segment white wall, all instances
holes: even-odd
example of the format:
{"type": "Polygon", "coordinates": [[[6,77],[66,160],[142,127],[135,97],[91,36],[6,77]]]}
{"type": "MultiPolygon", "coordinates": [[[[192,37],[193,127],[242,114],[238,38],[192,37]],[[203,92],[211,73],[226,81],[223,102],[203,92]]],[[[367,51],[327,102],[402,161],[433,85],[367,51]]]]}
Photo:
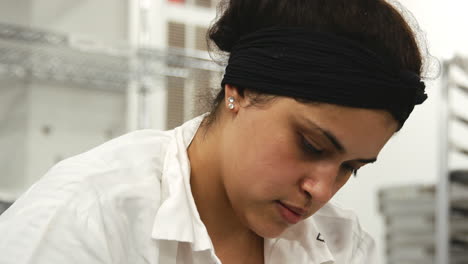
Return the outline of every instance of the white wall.
{"type": "MultiPolygon", "coordinates": [[[[400,133],[394,137],[381,153],[379,157],[379,162],[360,171],[357,179],[351,179],[349,183],[334,199],[345,207],[352,208],[356,211],[364,228],[377,239],[381,259],[377,263],[384,263],[384,229],[382,217],[378,211],[377,191],[383,187],[416,183],[427,184],[436,183],[438,178],[439,161],[438,157],[439,131],[438,121],[439,115],[438,107],[440,103],[440,81],[429,81],[427,91],[430,99],[421,106],[417,106],[415,110],[400,133]]],[[[401,0],[400,2],[410,10],[419,22],[420,26],[427,34],[430,52],[441,59],[451,57],[455,52],[468,54],[468,35],[465,30],[468,26],[468,22],[466,18],[468,7],[468,2],[457,0],[401,0]]]]}
{"type": "Polygon", "coordinates": [[[0,22],[32,27],[37,28],[82,36],[95,40],[99,40],[108,45],[116,46],[125,45],[129,37],[128,14],[128,0],[101,0],[97,1],[85,0],[15,0],[14,2],[10,1],[0,1],[0,22]]]}
{"type": "Polygon", "coordinates": [[[97,40],[103,43],[107,46],[126,46],[128,38],[128,0],[101,0],[97,1],[85,0],[69,0],[65,1],[61,0],[34,0],[32,7],[32,21],[34,26],[49,30],[83,36],[89,39],[97,40]]]}
{"type": "Polygon", "coordinates": [[[26,169],[25,175],[27,186],[35,182],[60,160],[86,151],[125,132],[125,125],[126,97],[124,93],[116,91],[93,89],[68,84],[64,85],[46,82],[36,82],[29,90],[30,95],[28,103],[29,108],[28,117],[26,169]],[[44,133],[47,127],[49,132],[44,133]]]}
{"type": "Polygon", "coordinates": [[[28,102],[29,96],[29,92],[26,86],[26,82],[4,78],[0,78],[0,84],[0,167],[0,201],[11,201],[15,199],[18,192],[24,188],[24,177],[20,177],[25,174],[25,170],[24,164],[27,156],[26,149],[27,145],[26,141],[28,124],[27,123],[29,108],[28,102]]]}
{"type": "Polygon", "coordinates": [[[9,23],[9,24],[13,23],[17,25],[26,26],[30,26],[32,17],[31,10],[32,0],[16,0],[13,5],[12,1],[0,1],[0,22],[3,23],[9,23]]]}

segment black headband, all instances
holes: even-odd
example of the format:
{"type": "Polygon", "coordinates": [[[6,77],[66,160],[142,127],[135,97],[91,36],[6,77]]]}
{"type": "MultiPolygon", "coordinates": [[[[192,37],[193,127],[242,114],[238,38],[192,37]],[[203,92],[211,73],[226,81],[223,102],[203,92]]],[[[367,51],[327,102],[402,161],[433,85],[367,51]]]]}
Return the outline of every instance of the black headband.
{"type": "Polygon", "coordinates": [[[425,85],[417,74],[407,71],[398,71],[387,60],[352,40],[331,34],[313,32],[307,29],[286,27],[280,28],[276,27],[257,31],[242,38],[238,41],[231,52],[229,60],[222,83],[222,88],[226,83],[260,92],[352,107],[387,110],[403,125],[416,104],[422,104],[428,96],[424,93],[425,85]]]}

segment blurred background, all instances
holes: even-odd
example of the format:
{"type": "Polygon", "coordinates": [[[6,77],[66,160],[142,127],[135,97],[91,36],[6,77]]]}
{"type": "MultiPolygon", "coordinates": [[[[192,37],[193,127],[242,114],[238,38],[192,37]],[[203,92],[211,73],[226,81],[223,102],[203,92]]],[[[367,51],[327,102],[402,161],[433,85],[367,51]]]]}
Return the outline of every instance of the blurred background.
{"type": "MultiPolygon", "coordinates": [[[[11,1],[0,0],[0,214],[52,166],[59,161],[82,152],[129,131],[146,128],[170,129],[207,110],[205,103],[219,86],[224,67],[213,62],[208,54],[205,39],[206,30],[215,17],[218,0],[22,0],[11,1]]],[[[456,0],[401,0],[400,2],[413,13],[425,35],[430,53],[439,60],[442,70],[440,77],[427,82],[429,99],[424,105],[417,107],[403,129],[382,151],[378,162],[363,169],[334,198],[335,202],[356,212],[362,225],[376,240],[379,252],[380,263],[439,263],[468,263],[468,36],[465,32],[468,24],[465,12],[468,8],[468,2],[456,0]]]]}

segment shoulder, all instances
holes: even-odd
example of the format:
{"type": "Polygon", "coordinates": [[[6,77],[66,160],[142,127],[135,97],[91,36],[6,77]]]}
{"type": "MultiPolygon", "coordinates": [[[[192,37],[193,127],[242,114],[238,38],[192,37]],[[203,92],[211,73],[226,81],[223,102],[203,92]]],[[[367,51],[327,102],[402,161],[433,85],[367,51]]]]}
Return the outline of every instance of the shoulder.
{"type": "Polygon", "coordinates": [[[142,130],[129,133],[109,141],[88,151],[60,162],[53,167],[20,198],[18,202],[25,199],[44,200],[55,195],[60,198],[56,202],[70,207],[76,200],[77,206],[86,206],[86,201],[103,204],[116,203],[121,205],[128,199],[156,199],[161,175],[164,165],[164,159],[168,146],[173,138],[172,131],[142,130]],[[44,195],[46,191],[50,196],[44,195]]]}
{"type": "Polygon", "coordinates": [[[108,263],[112,263],[112,259],[124,257],[125,251],[115,249],[130,248],[129,243],[150,238],[153,216],[158,209],[160,196],[160,177],[166,150],[172,138],[171,131],[162,131],[144,130],[130,133],[105,143],[89,151],[62,161],[52,168],[11,206],[0,218],[0,248],[10,249],[8,254],[0,257],[0,261],[7,259],[17,259],[16,263],[27,263],[29,257],[40,251],[46,262],[37,261],[37,263],[45,263],[52,258],[63,259],[67,263],[69,256],[69,248],[75,248],[74,254],[85,263],[102,263],[95,259],[91,262],[92,255],[108,263]]]}
{"type": "Polygon", "coordinates": [[[147,162],[154,162],[161,167],[161,161],[164,157],[167,147],[172,139],[174,138],[174,134],[172,130],[166,131],[151,130],[139,130],[131,132],[106,142],[90,150],[83,153],[64,160],[55,165],[47,174],[50,174],[65,167],[86,166],[91,169],[103,167],[110,168],[123,168],[138,165],[147,162]]]}
{"type": "Polygon", "coordinates": [[[102,188],[108,188],[113,185],[124,184],[128,184],[132,185],[142,180],[157,179],[163,168],[165,155],[169,144],[173,137],[171,131],[143,130],[139,130],[124,135],[109,141],[83,153],[64,160],[58,163],[49,170],[41,179],[39,183],[43,181],[67,184],[74,184],[96,188],[96,191],[102,191],[102,188]]]}
{"type": "Polygon", "coordinates": [[[353,263],[367,263],[375,258],[375,244],[374,240],[361,226],[357,216],[352,210],[346,209],[333,202],[329,202],[317,212],[313,215],[313,219],[317,227],[324,235],[326,242],[336,259],[338,263],[342,263],[340,260],[353,263]]]}

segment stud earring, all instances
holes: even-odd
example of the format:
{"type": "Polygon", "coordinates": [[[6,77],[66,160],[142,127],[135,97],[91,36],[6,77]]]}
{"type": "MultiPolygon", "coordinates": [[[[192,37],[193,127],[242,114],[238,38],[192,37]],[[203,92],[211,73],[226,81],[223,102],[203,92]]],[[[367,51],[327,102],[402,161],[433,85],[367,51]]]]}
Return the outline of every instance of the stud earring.
{"type": "Polygon", "coordinates": [[[229,102],[228,107],[230,110],[234,109],[235,106],[234,105],[235,100],[234,97],[229,97],[228,100],[229,102]]]}

